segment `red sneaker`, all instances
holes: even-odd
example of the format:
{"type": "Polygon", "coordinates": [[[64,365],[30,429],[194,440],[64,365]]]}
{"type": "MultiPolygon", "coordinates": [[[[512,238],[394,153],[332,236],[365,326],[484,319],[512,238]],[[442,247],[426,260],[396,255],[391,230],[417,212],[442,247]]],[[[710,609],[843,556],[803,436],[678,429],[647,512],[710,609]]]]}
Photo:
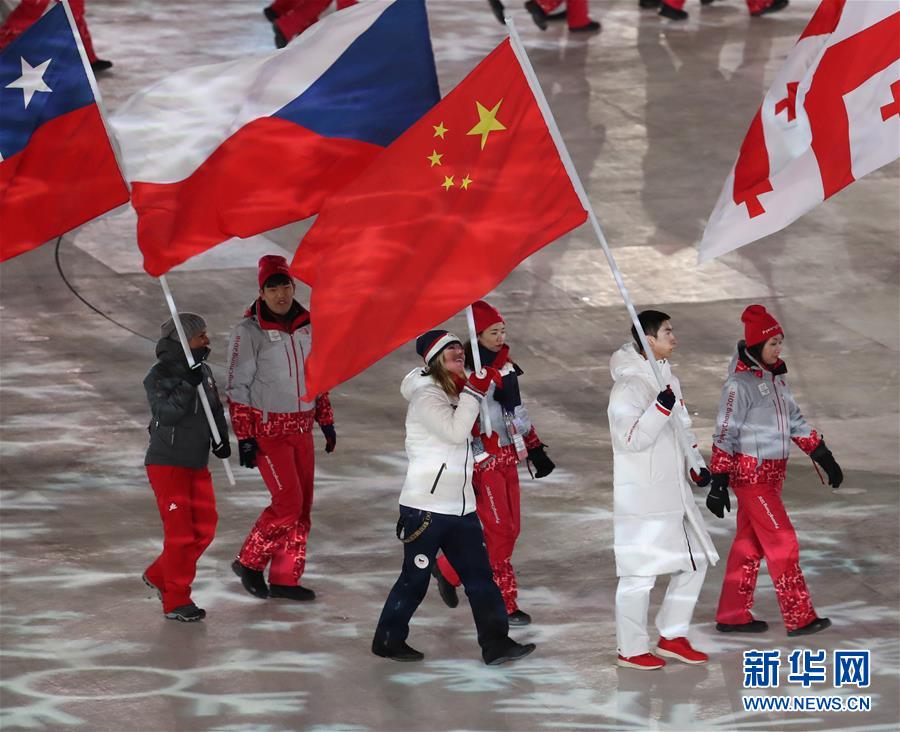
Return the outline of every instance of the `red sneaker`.
{"type": "Polygon", "coordinates": [[[618,654],[617,663],[618,666],[643,670],[653,670],[661,668],[665,666],[666,662],[662,659],[650,653],[645,653],[640,655],[629,657],[624,657],[618,654]]]}
{"type": "Polygon", "coordinates": [[[708,655],[692,648],[687,638],[681,637],[671,639],[667,639],[660,637],[657,647],[657,651],[660,655],[676,659],[689,664],[699,664],[706,663],[709,659],[708,655]]]}

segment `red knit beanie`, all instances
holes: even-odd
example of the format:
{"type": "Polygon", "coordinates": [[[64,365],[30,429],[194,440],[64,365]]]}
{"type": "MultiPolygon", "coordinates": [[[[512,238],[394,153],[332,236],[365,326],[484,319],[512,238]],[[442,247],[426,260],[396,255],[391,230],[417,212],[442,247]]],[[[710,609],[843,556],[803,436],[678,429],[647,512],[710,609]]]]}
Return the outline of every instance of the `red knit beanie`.
{"type": "Polygon", "coordinates": [[[268,278],[274,275],[284,275],[291,279],[290,269],[285,257],[278,255],[266,255],[261,257],[258,263],[258,282],[261,289],[268,278]]]}
{"type": "Polygon", "coordinates": [[[473,303],[472,306],[476,333],[480,333],[498,322],[505,322],[498,310],[484,301],[480,300],[473,303]]]}
{"type": "Polygon", "coordinates": [[[753,346],[764,342],[770,338],[783,333],[781,326],[773,316],[767,312],[764,306],[758,304],[754,304],[747,307],[742,314],[741,318],[745,328],[745,342],[747,346],[753,346]]]}

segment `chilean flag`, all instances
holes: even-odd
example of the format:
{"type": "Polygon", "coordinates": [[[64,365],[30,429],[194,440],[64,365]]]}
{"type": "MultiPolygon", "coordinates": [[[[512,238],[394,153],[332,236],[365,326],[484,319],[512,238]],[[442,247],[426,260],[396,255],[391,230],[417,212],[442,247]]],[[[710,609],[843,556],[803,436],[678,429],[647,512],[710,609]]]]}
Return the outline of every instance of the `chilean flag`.
{"type": "Polygon", "coordinates": [[[352,180],[390,143],[440,99],[424,0],[369,0],[327,16],[281,50],[268,55],[186,70],[134,95],[110,120],[122,147],[126,175],[133,185],[132,204],[138,215],[137,236],[147,273],[155,276],[232,237],[247,237],[314,215],[326,197],[352,180]]]}
{"type": "Polygon", "coordinates": [[[823,0],[782,66],[752,121],[736,161],[708,223],[700,245],[699,260],[703,262],[782,229],[854,181],[900,157],[900,2],[896,0],[823,0]]]}
{"type": "Polygon", "coordinates": [[[68,7],[60,2],[0,53],[0,262],[34,248],[128,201],[129,192],[120,172],[98,104],[99,98],[80,39],[68,7]]]}

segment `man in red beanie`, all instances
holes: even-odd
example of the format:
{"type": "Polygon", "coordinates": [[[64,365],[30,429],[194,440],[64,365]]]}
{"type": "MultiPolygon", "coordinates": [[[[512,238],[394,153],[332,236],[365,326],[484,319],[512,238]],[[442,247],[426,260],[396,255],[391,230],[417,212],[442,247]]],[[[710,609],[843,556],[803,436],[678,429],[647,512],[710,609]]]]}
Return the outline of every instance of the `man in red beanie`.
{"type": "Polygon", "coordinates": [[[710,511],[721,519],[730,507],[729,484],[738,499],[737,528],[727,563],[716,619],[719,632],[759,633],[768,630],[768,623],[754,619],[750,613],[761,559],[765,558],[789,637],[814,633],[831,626],[829,619],[817,617],[800,565],[797,537],[781,497],[791,440],[826,471],[830,485],[837,489],[844,475],[820,434],[807,424],[787,385],[785,364],[780,358],[784,334],[779,322],[760,304],[748,305],[742,315],[745,339],[739,342],[722,393],[710,466],[713,481],[706,503],[710,511]]]}
{"type": "Polygon", "coordinates": [[[314,470],[313,421],[318,422],[326,440],[326,452],[333,452],[336,442],[333,414],[327,393],[311,396],[305,394],[304,364],[311,347],[310,314],[294,300],[295,288],[286,258],[268,254],[259,260],[258,278],[259,294],[231,335],[226,390],[234,432],[239,441],[240,465],[251,469],[257,466],[273,499],[253,526],[232,566],[247,591],[257,597],[285,598],[301,601],[314,600],[315,593],[299,584],[305,565],[307,537],[310,529],[314,470]],[[269,564],[268,587],[262,574],[269,564]]]}

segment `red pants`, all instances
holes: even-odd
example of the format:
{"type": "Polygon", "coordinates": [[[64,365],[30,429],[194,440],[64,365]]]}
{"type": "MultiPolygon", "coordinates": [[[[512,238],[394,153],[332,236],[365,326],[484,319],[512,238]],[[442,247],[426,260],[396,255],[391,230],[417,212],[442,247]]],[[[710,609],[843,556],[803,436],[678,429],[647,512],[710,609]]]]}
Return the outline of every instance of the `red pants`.
{"type": "MultiPolygon", "coordinates": [[[[278,16],[275,23],[282,33],[286,40],[290,40],[318,21],[319,16],[330,4],[332,0],[275,0],[270,7],[278,16]]],[[[336,5],[338,11],[356,4],[357,0],[337,0],[336,5]]]]}
{"type": "Polygon", "coordinates": [[[273,437],[258,437],[257,465],[271,496],[271,503],[261,514],[245,540],[237,559],[248,568],[261,571],[271,562],[268,579],[271,584],[292,586],[298,585],[305,566],[307,538],[310,530],[314,472],[314,446],[311,432],[273,437]]]}
{"type": "MultiPolygon", "coordinates": [[[[517,611],[517,583],[514,570],[511,564],[511,558],[520,530],[520,487],[516,463],[495,469],[476,472],[473,476],[473,485],[476,495],[476,511],[483,528],[486,546],[494,580],[501,592],[508,614],[517,611]]],[[[438,569],[453,586],[460,586],[460,578],[442,553],[438,559],[438,569]]]]}
{"type": "MultiPolygon", "coordinates": [[[[21,0],[18,6],[11,12],[6,21],[0,28],[0,49],[4,48],[41,17],[47,8],[50,0],[21,0]]],[[[84,16],[85,10],[85,0],[68,0],[89,61],[93,63],[97,58],[84,16]]]]}
{"type": "Polygon", "coordinates": [[[799,547],[796,535],[781,499],[781,484],[754,484],[738,483],[732,487],[738,500],[737,531],[729,554],[716,619],[719,623],[742,624],[753,620],[750,612],[761,558],[765,557],[769,573],[773,580],[779,605],[787,631],[809,624],[817,617],[811,602],[805,580],[799,566],[799,547]]]}
{"type": "Polygon", "coordinates": [[[164,613],[191,602],[191,585],[195,576],[197,561],[213,539],[217,522],[214,491],[210,473],[206,468],[200,470],[173,466],[148,465],[146,469],[157,503],[164,530],[163,552],[145,571],[148,580],[161,590],[164,613]]]}
{"type": "MultiPolygon", "coordinates": [[[[586,25],[590,20],[588,12],[588,0],[567,0],[566,5],[566,17],[569,28],[577,28],[586,25]]],[[[546,13],[551,14],[562,4],[564,0],[536,0],[537,3],[546,13]]]]}
{"type": "MultiPolygon", "coordinates": [[[[757,12],[771,5],[774,0],[746,0],[747,5],[749,12],[757,12]]],[[[676,9],[680,10],[684,7],[686,0],[662,0],[665,4],[676,9]]]]}

